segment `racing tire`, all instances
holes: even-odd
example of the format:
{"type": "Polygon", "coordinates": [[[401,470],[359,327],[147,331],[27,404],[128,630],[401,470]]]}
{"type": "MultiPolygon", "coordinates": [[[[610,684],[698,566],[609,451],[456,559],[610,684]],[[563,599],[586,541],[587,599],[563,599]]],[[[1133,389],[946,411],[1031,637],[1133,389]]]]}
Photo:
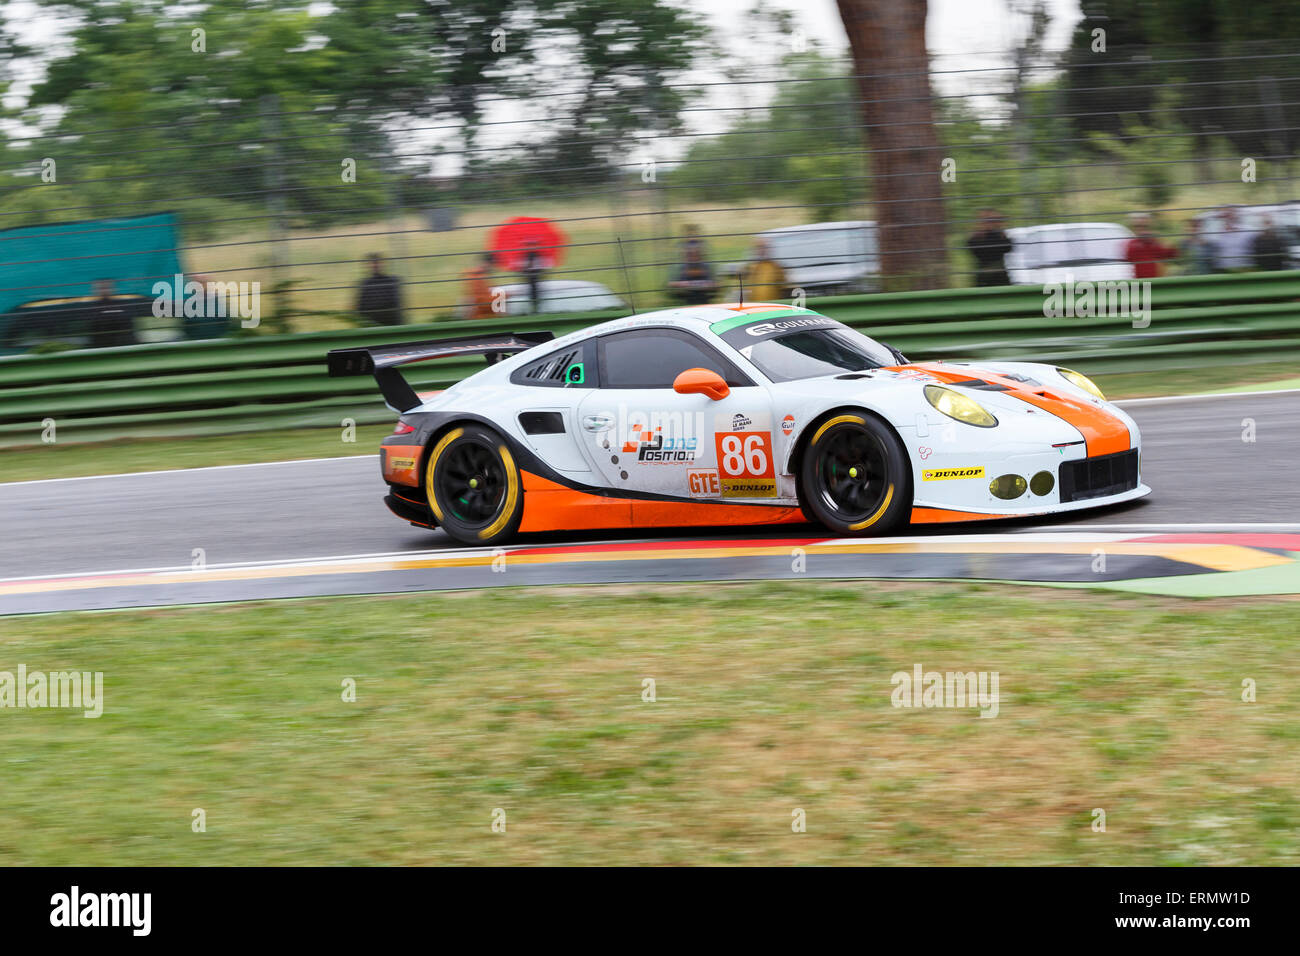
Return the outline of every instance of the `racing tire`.
{"type": "Polygon", "coordinates": [[[440,437],[429,454],[425,474],[426,497],[436,523],[458,542],[475,545],[494,545],[510,539],[518,529],[523,513],[523,490],[519,469],[504,439],[491,429],[479,425],[465,424],[453,427],[440,437]]]}
{"type": "Polygon", "coordinates": [[[885,424],[869,414],[847,411],[834,414],[815,426],[801,459],[799,481],[800,505],[805,514],[839,535],[883,535],[907,521],[911,511],[910,464],[901,439],[885,424]]]}

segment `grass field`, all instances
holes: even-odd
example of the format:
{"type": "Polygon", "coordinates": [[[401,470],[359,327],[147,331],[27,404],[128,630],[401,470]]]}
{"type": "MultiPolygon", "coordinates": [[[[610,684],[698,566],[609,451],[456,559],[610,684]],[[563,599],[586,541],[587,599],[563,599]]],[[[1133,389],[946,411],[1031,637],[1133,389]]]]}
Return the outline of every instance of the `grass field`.
{"type": "MultiPolygon", "coordinates": [[[[51,444],[0,451],[0,482],[231,464],[375,453],[379,439],[391,431],[391,425],[357,426],[354,443],[344,442],[340,428],[319,428],[180,439],[130,440],[81,444],[51,444]]],[[[1120,398],[1205,392],[1240,385],[1295,378],[1295,364],[1281,362],[1168,371],[1156,376],[1141,372],[1094,376],[1109,398],[1120,398]]]]}
{"type": "MultiPolygon", "coordinates": [[[[487,246],[490,230],[510,217],[525,214],[555,220],[571,243],[557,276],[599,282],[625,298],[630,284],[640,308],[666,302],[664,286],[678,254],[676,238],[687,223],[697,224],[708,239],[711,259],[743,261],[755,234],[766,229],[806,222],[806,211],[787,199],[754,202],[753,206],[701,201],[673,214],[662,210],[651,195],[633,192],[616,205],[606,200],[542,200],[521,204],[482,205],[461,209],[456,230],[433,233],[421,216],[411,215],[349,226],[291,232],[287,241],[289,265],[281,275],[295,283],[292,299],[295,308],[319,311],[344,311],[353,309],[357,284],[365,274],[365,257],[374,250],[390,258],[390,269],[403,279],[408,322],[427,322],[449,314],[462,295],[462,276],[487,246]],[[621,237],[628,270],[625,276],[615,241],[621,237]]],[[[272,288],[268,236],[255,231],[196,244],[184,253],[187,270],[236,281],[260,281],[264,290],[272,288]]],[[[351,323],[314,316],[295,319],[294,330],[342,327],[351,323]]],[[[501,272],[492,278],[495,285],[520,281],[517,276],[501,272]]]]}
{"type": "Polygon", "coordinates": [[[501,590],[0,619],[0,669],[103,671],[104,714],[95,720],[67,710],[2,710],[0,865],[221,864],[1300,864],[1300,659],[1294,652],[1300,602],[1194,602],[966,584],[833,583],[802,580],[770,585],[733,584],[501,590]],[[999,713],[983,720],[974,709],[892,708],[891,674],[924,669],[999,672],[999,713]],[[1256,703],[1240,699],[1246,677],[1259,685],[1256,703]],[[206,833],[191,832],[194,809],[206,811],[206,833]],[[806,812],[806,833],[791,832],[795,809],[806,812]],[[642,700],[644,678],[655,680],[656,701],[642,700]],[[490,827],[497,808],[507,814],[504,834],[490,827]],[[1106,811],[1106,832],[1091,829],[1097,808],[1106,811]],[[356,702],[341,699],[348,678],[356,681],[356,702]]]}

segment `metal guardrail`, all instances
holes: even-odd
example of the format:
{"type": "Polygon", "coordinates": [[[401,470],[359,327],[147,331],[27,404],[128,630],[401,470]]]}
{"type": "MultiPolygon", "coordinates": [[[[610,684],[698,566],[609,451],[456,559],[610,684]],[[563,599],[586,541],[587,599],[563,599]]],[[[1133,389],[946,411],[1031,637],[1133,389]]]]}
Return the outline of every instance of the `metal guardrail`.
{"type": "MultiPolygon", "coordinates": [[[[575,316],[446,322],[430,325],[356,329],[23,355],[0,359],[0,448],[40,443],[43,420],[55,420],[60,443],[138,437],[214,434],[280,428],[337,425],[346,417],[365,424],[393,419],[369,378],[328,378],[323,357],[330,348],[512,330],[549,329],[560,335],[615,316],[614,312],[575,316]]],[[[1001,358],[1069,363],[1088,373],[1199,366],[1226,358],[1248,362],[1300,354],[1300,271],[1163,278],[1153,281],[1151,324],[1137,328],[1130,318],[1055,318],[1045,316],[1042,287],[945,290],[827,298],[810,303],[813,307],[893,345],[915,359],[1001,358]]],[[[415,366],[408,377],[419,391],[445,387],[483,367],[478,359],[415,366]]]]}

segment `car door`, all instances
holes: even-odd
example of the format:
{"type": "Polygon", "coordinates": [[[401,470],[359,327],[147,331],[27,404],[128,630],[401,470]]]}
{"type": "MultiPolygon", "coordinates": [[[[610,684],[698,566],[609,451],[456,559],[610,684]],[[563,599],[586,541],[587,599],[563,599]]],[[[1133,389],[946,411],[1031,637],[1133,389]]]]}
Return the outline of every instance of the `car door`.
{"type": "Polygon", "coordinates": [[[580,402],[578,415],[583,445],[607,488],[679,498],[770,501],[779,495],[773,453],[771,398],[767,388],[754,382],[712,345],[687,330],[665,327],[645,327],[610,333],[595,340],[600,386],[580,402]],[[677,375],[690,368],[705,368],[720,374],[730,387],[730,394],[718,401],[701,394],[680,394],[672,387],[677,375]]]}

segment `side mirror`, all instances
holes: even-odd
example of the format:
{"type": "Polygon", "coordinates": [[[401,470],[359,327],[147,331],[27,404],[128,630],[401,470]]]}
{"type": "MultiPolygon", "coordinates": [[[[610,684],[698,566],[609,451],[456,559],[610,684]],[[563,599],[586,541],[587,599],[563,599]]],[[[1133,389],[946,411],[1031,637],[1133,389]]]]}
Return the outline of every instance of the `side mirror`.
{"type": "Polygon", "coordinates": [[[701,368],[693,368],[684,371],[677,376],[673,386],[675,391],[682,394],[704,394],[712,400],[717,401],[727,397],[730,393],[730,389],[723,378],[715,372],[701,368]]]}

